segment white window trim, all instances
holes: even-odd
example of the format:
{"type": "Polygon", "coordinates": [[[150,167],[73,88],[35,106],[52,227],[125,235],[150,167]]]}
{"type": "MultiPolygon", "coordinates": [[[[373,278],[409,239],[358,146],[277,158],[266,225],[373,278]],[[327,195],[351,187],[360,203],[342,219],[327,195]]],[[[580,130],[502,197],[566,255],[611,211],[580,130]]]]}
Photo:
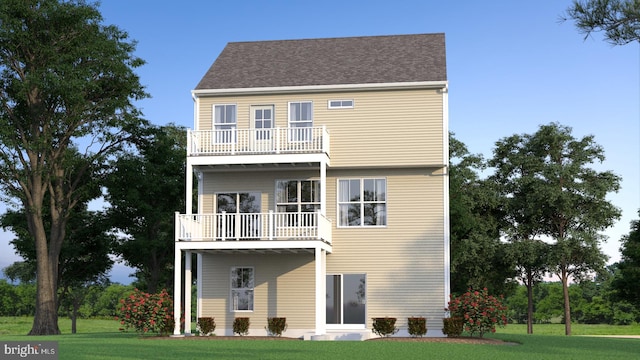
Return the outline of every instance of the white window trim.
{"type": "Polygon", "coordinates": [[[229,279],[229,295],[230,305],[229,303],[231,313],[251,313],[255,312],[255,284],[256,280],[255,277],[255,266],[231,266],[229,273],[230,278],[229,279]],[[239,268],[248,269],[252,269],[254,286],[251,290],[253,291],[253,309],[249,310],[238,310],[234,309],[233,292],[234,288],[233,288],[231,279],[231,275],[234,269],[238,269],[239,268]]]}
{"type": "MultiPolygon", "coordinates": [[[[217,132],[217,125],[229,125],[232,123],[216,123],[216,106],[235,106],[235,116],[234,127],[237,132],[238,126],[238,107],[237,103],[221,103],[219,104],[212,104],[211,110],[212,112],[212,130],[217,132]]],[[[215,143],[219,142],[223,144],[235,144],[237,141],[237,136],[234,132],[232,135],[232,141],[226,141],[227,139],[220,141],[215,137],[212,138],[213,142],[215,143]]]]}
{"type": "MultiPolygon", "coordinates": [[[[371,228],[386,228],[388,225],[388,178],[386,177],[349,177],[345,178],[337,178],[336,181],[336,227],[345,229],[350,228],[354,229],[371,228]],[[385,202],[386,208],[385,225],[365,225],[362,221],[360,225],[355,226],[341,225],[340,222],[340,206],[342,203],[340,200],[340,180],[359,180],[361,185],[361,197],[363,197],[363,184],[364,180],[375,180],[377,179],[385,179],[385,202]]],[[[360,203],[361,205],[364,204],[364,200],[361,198],[360,203]]],[[[361,213],[362,215],[362,208],[361,213]]]]}
{"type": "MultiPolygon", "coordinates": [[[[300,213],[301,206],[304,204],[317,204],[321,207],[321,199],[317,202],[302,202],[301,197],[301,191],[300,182],[305,181],[317,181],[320,185],[320,179],[312,178],[307,179],[303,178],[297,178],[295,179],[276,179],[275,182],[274,200],[275,205],[275,209],[276,213],[279,205],[297,205],[298,209],[297,213],[300,213]],[[279,191],[278,184],[280,182],[288,182],[290,181],[294,181],[298,182],[298,186],[297,190],[298,194],[298,199],[297,203],[282,203],[278,201],[278,189],[279,191]]],[[[320,196],[321,198],[321,193],[320,196]]]]}
{"type": "Polygon", "coordinates": [[[327,102],[328,109],[345,109],[354,108],[355,104],[353,99],[332,99],[327,102]],[[333,103],[331,102],[340,102],[340,105],[335,106],[331,104],[333,103]],[[348,105],[344,105],[344,102],[349,102],[352,104],[348,105]]]}

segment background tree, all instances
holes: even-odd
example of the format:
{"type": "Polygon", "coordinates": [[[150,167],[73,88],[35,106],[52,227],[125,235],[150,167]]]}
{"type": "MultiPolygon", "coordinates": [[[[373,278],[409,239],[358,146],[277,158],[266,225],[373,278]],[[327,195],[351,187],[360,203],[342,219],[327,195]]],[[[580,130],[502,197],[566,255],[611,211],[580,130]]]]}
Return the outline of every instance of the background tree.
{"type": "Polygon", "coordinates": [[[571,335],[571,311],[568,286],[570,279],[578,281],[588,274],[603,270],[606,259],[599,246],[604,237],[598,233],[610,226],[620,217],[620,210],[606,200],[606,194],[619,189],[619,177],[608,171],[598,172],[588,166],[604,160],[604,150],[594,142],[593,136],[586,136],[578,140],[571,135],[571,128],[554,123],[541,126],[537,132],[531,135],[516,135],[518,142],[508,138],[498,142],[493,161],[502,172],[511,173],[507,168],[519,169],[511,174],[514,178],[527,177],[528,207],[536,209],[535,217],[542,226],[539,231],[541,235],[547,236],[554,241],[550,255],[550,270],[560,278],[563,286],[565,317],[565,334],[571,335]]]}
{"type": "Polygon", "coordinates": [[[566,11],[566,15],[562,16],[562,20],[572,19],[580,32],[585,34],[585,38],[595,31],[604,31],[606,40],[613,45],[621,45],[640,41],[640,1],[636,0],[574,0],[572,4],[566,11]]]}
{"type": "Polygon", "coordinates": [[[450,150],[450,225],[451,247],[451,289],[453,293],[464,293],[469,288],[480,289],[487,287],[491,293],[507,294],[514,290],[514,285],[506,280],[513,277],[513,267],[506,255],[506,246],[500,240],[500,211],[498,195],[491,182],[480,179],[478,173],[486,167],[481,156],[470,154],[465,145],[451,134],[449,138],[450,150]]]}
{"type": "MultiPolygon", "coordinates": [[[[631,229],[629,233],[621,238],[621,260],[617,265],[619,272],[612,282],[612,287],[615,292],[615,298],[619,300],[624,300],[640,310],[640,220],[635,220],[631,222],[631,229]]],[[[640,209],[637,214],[640,216],[640,209]]]]}
{"type": "Polygon", "coordinates": [[[541,209],[539,205],[544,199],[539,197],[540,193],[536,191],[537,181],[535,174],[536,169],[532,167],[530,156],[526,151],[519,151],[525,146],[526,136],[514,135],[496,142],[493,159],[488,161],[488,165],[494,168],[495,172],[490,178],[496,185],[502,199],[503,235],[509,242],[509,256],[515,264],[516,271],[515,278],[522,282],[527,288],[527,333],[533,334],[533,321],[534,308],[533,289],[535,284],[541,281],[548,270],[548,245],[539,239],[544,231],[543,225],[544,221],[541,209]]]}
{"type": "Polygon", "coordinates": [[[184,128],[171,125],[153,129],[151,136],[145,141],[138,144],[138,152],[131,152],[113,161],[112,166],[115,170],[107,178],[105,183],[107,191],[106,199],[111,205],[107,213],[113,227],[125,235],[120,237],[114,250],[120,255],[128,265],[137,269],[138,287],[146,287],[147,293],[156,293],[161,287],[172,288],[173,277],[175,212],[185,210],[186,168],[186,132],[184,128]]]}
{"type": "Polygon", "coordinates": [[[83,178],[116,152],[119,148],[142,123],[132,101],[146,96],[133,69],[143,64],[142,60],[132,55],[136,45],[127,41],[127,34],[114,26],[101,25],[102,18],[96,7],[81,0],[3,0],[0,4],[0,185],[5,194],[20,201],[26,212],[28,228],[34,242],[37,262],[37,294],[36,311],[30,335],[59,334],[56,309],[57,299],[56,291],[59,255],[66,236],[66,225],[71,209],[76,206],[84,190],[83,178]],[[44,207],[50,212],[50,226],[44,226],[44,207]],[[49,194],[49,201],[45,204],[45,194],[49,194]],[[82,157],[73,156],[77,151],[82,157]]]}

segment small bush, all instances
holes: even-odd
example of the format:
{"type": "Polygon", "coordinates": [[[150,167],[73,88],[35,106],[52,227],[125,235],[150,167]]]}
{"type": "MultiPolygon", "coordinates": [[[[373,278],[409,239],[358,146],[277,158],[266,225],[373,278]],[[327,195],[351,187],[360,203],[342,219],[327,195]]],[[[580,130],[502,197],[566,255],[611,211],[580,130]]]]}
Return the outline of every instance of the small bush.
{"type": "Polygon", "coordinates": [[[398,329],[395,325],[397,318],[385,317],[383,318],[372,318],[373,322],[373,332],[380,336],[387,337],[396,333],[398,329]]]}
{"type": "Polygon", "coordinates": [[[442,328],[443,333],[449,337],[458,337],[462,334],[464,327],[464,319],[460,317],[452,317],[450,318],[443,318],[443,330],[442,328]]]}
{"type": "Polygon", "coordinates": [[[507,325],[507,320],[508,308],[502,304],[502,297],[498,298],[488,294],[487,287],[480,291],[474,291],[470,289],[465,293],[458,297],[451,295],[451,299],[446,310],[450,312],[452,317],[462,317],[464,320],[464,330],[473,336],[476,332],[482,338],[485,332],[495,332],[496,325],[503,326],[507,325]]]}
{"type": "Polygon", "coordinates": [[[200,332],[201,335],[205,335],[206,336],[211,335],[215,331],[216,325],[214,318],[210,317],[200,317],[197,322],[198,328],[200,332]]]}
{"type": "Polygon", "coordinates": [[[413,337],[421,337],[425,335],[427,333],[426,320],[424,317],[412,317],[408,318],[408,330],[409,334],[413,337]]]}
{"type": "Polygon", "coordinates": [[[281,336],[284,331],[286,331],[287,326],[285,317],[274,317],[270,318],[267,318],[267,321],[268,325],[266,329],[267,331],[270,336],[281,336]]]}
{"type": "Polygon", "coordinates": [[[151,294],[135,289],[130,295],[120,300],[120,306],[117,318],[124,327],[123,331],[127,329],[132,328],[141,333],[154,332],[164,335],[173,331],[174,324],[173,313],[173,300],[164,288],[159,294],[151,294]]]}
{"type": "Polygon", "coordinates": [[[234,334],[236,334],[240,336],[243,336],[248,335],[249,331],[250,319],[247,317],[239,317],[234,319],[233,326],[233,330],[234,334]]]}

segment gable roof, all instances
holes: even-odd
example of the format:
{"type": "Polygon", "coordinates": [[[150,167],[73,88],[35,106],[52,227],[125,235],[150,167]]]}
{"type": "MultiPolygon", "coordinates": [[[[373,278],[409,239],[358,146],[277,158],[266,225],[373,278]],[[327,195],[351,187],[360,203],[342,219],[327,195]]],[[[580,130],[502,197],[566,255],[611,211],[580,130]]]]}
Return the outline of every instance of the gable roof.
{"type": "Polygon", "coordinates": [[[228,43],[194,90],[286,87],[328,85],[446,81],[445,37],[443,33],[427,34],[357,37],[228,43]]]}

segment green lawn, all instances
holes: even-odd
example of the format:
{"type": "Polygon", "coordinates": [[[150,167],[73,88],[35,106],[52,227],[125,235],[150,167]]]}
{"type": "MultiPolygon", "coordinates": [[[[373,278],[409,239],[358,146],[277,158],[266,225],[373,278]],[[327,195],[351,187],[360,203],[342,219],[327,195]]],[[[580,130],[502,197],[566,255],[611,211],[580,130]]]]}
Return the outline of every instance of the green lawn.
{"type": "MultiPolygon", "coordinates": [[[[517,343],[519,345],[482,345],[406,342],[380,342],[375,341],[353,342],[338,341],[332,342],[251,340],[237,340],[165,339],[142,338],[132,333],[118,333],[119,324],[112,320],[83,320],[78,323],[78,334],[69,334],[70,322],[61,318],[60,325],[63,335],[47,337],[30,337],[23,335],[30,327],[32,318],[0,318],[0,341],[58,341],[60,359],[199,359],[203,358],[216,359],[404,359],[498,359],[630,359],[640,355],[640,339],[626,339],[580,336],[564,337],[562,325],[538,325],[534,327],[535,335],[527,335],[525,325],[510,325],[490,336],[517,343]]],[[[640,326],[621,327],[594,325],[573,325],[574,334],[592,335],[611,334],[640,334],[640,326]]]]}

